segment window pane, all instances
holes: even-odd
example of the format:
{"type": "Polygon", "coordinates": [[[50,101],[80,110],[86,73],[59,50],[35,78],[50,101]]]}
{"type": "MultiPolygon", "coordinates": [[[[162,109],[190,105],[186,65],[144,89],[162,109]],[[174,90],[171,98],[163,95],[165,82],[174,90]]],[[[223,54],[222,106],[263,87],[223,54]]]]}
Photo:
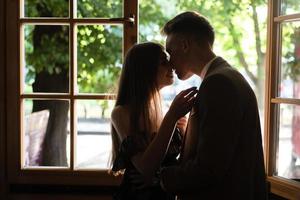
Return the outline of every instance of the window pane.
{"type": "Polygon", "coordinates": [[[300,7],[299,0],[281,0],[281,15],[285,15],[292,14],[300,13],[300,7]]]}
{"type": "Polygon", "coordinates": [[[280,176],[291,179],[296,179],[300,180],[300,106],[281,104],[280,107],[280,112],[279,135],[279,142],[277,160],[277,175],[280,176]]]}
{"type": "Polygon", "coordinates": [[[86,26],[77,26],[77,53],[78,75],[77,77],[78,89],[80,93],[102,93],[115,92],[115,89],[120,72],[122,64],[122,49],[123,25],[88,25],[86,26]]]}
{"type": "Polygon", "coordinates": [[[23,73],[25,84],[23,87],[25,93],[38,92],[69,93],[69,26],[43,25],[24,25],[24,47],[23,73]]]}
{"type": "Polygon", "coordinates": [[[25,0],[24,3],[24,13],[25,17],[68,17],[69,15],[69,0],[25,0]]]}
{"type": "Polygon", "coordinates": [[[110,154],[111,148],[110,123],[110,115],[113,108],[115,102],[110,100],[76,100],[77,120],[77,143],[76,145],[77,149],[76,168],[86,169],[87,168],[97,168],[99,169],[108,168],[108,162],[110,154]]]}
{"type": "Polygon", "coordinates": [[[123,15],[123,0],[77,0],[77,16],[80,18],[86,17],[89,18],[93,18],[97,17],[104,18],[111,18],[122,17],[123,15]]]}
{"type": "Polygon", "coordinates": [[[291,22],[282,24],[282,45],[281,70],[280,68],[281,73],[281,77],[279,89],[279,96],[286,98],[300,98],[300,22],[291,22]]]}
{"type": "Polygon", "coordinates": [[[35,100],[27,99],[23,101],[24,124],[23,129],[23,162],[22,166],[26,168],[29,167],[45,166],[50,167],[68,167],[70,162],[67,155],[69,144],[67,144],[67,138],[69,128],[68,125],[69,101],[65,100],[35,100]]]}

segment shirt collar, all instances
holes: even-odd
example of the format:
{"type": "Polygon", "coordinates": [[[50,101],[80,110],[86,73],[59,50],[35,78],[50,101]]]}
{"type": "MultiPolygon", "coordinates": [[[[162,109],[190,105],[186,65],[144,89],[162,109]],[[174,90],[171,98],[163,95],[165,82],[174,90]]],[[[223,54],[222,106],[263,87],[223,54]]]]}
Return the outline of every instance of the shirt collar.
{"type": "Polygon", "coordinates": [[[204,79],[207,72],[211,64],[217,57],[216,55],[215,57],[208,62],[204,67],[201,72],[200,76],[203,80],[204,79]]]}

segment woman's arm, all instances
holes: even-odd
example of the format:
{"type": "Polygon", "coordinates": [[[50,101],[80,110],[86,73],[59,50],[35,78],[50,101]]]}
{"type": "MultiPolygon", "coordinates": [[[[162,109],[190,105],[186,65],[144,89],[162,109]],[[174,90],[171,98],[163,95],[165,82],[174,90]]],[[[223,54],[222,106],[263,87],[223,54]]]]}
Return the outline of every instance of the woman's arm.
{"type": "MultiPolygon", "coordinates": [[[[197,92],[194,87],[189,89],[185,90],[178,94],[173,101],[168,112],[166,114],[156,135],[144,152],[139,153],[131,158],[132,162],[139,172],[144,176],[145,182],[150,183],[155,172],[159,167],[161,163],[168,148],[169,143],[176,124],[179,118],[183,116],[188,112],[189,112],[194,102],[194,96],[197,92]]],[[[112,121],[113,125],[118,133],[121,140],[125,139],[129,134],[129,113],[127,109],[123,107],[119,106],[114,109],[112,113],[112,121]]]]}

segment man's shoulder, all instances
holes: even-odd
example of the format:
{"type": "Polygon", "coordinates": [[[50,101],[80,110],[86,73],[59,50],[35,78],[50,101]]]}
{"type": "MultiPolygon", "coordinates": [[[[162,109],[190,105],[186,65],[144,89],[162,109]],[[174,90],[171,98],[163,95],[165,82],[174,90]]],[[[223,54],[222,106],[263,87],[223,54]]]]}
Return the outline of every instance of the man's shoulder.
{"type": "Polygon", "coordinates": [[[248,83],[243,75],[236,69],[226,62],[224,62],[205,78],[204,81],[219,81],[224,82],[224,85],[227,81],[227,83],[244,84],[248,84],[248,83]]]}
{"type": "Polygon", "coordinates": [[[223,69],[217,70],[215,71],[208,76],[204,79],[201,85],[201,87],[208,87],[212,85],[226,86],[231,85],[232,79],[231,75],[228,74],[232,72],[227,72],[227,69],[223,69]]]}

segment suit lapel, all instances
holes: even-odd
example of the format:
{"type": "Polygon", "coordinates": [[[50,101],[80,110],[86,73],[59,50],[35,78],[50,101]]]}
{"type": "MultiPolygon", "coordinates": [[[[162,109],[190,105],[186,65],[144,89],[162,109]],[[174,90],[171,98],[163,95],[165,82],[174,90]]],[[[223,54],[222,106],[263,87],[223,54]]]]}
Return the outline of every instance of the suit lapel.
{"type": "MultiPolygon", "coordinates": [[[[188,134],[192,134],[192,131],[190,131],[191,119],[195,113],[194,107],[190,112],[188,124],[186,130],[186,132],[184,136],[180,156],[180,160],[181,162],[185,160],[186,160],[189,155],[190,151],[191,150],[186,148],[191,148],[191,144],[185,144],[191,142],[187,137],[192,137],[188,134]]],[[[228,65],[226,61],[221,57],[217,57],[211,64],[204,78],[204,80],[209,76],[215,72],[215,71],[228,65]]],[[[199,94],[199,93],[197,95],[201,96],[199,94]]],[[[196,103],[198,100],[197,98],[196,103]]]]}

